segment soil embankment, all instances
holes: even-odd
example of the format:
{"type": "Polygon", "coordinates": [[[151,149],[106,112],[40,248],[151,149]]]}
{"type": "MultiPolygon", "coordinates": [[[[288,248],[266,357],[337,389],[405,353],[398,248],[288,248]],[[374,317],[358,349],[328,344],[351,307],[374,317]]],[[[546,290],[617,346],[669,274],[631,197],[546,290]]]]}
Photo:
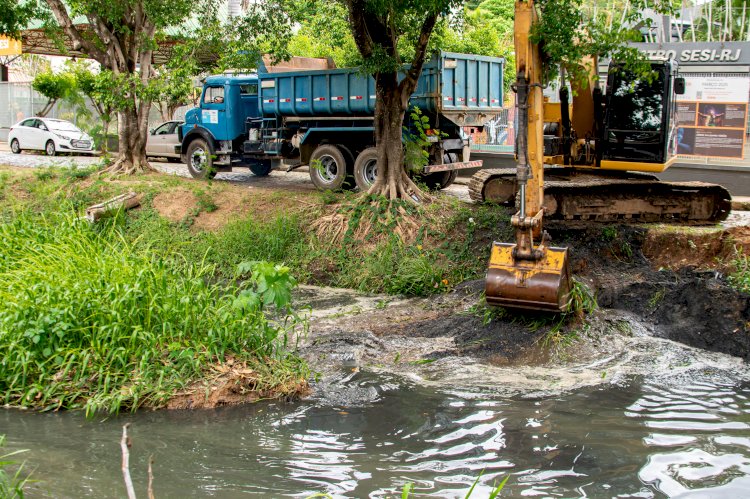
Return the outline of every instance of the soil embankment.
{"type": "Polygon", "coordinates": [[[747,248],[749,228],[605,227],[595,225],[574,229],[558,226],[552,228],[556,245],[569,246],[575,275],[596,293],[599,309],[582,320],[545,315],[501,313],[480,306],[483,280],[470,281],[456,287],[451,293],[421,299],[397,300],[386,297],[354,298],[339,291],[308,290],[303,293],[315,312],[302,353],[316,369],[336,371],[340,366],[381,370],[419,378],[422,382],[466,386],[489,385],[506,392],[523,394],[565,390],[621,380],[627,375],[672,375],[681,370],[699,369],[745,371],[750,353],[750,298],[727,283],[736,249],[747,248]]]}

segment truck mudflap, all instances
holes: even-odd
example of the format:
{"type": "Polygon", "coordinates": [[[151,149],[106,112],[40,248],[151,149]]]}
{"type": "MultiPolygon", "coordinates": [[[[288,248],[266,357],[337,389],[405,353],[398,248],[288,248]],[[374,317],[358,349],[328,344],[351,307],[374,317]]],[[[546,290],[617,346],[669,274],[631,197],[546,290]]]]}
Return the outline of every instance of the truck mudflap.
{"type": "Polygon", "coordinates": [[[476,160],[472,161],[441,164],[431,165],[425,166],[423,172],[427,174],[432,173],[450,171],[463,169],[476,168],[481,168],[483,164],[483,160],[476,160]]]}

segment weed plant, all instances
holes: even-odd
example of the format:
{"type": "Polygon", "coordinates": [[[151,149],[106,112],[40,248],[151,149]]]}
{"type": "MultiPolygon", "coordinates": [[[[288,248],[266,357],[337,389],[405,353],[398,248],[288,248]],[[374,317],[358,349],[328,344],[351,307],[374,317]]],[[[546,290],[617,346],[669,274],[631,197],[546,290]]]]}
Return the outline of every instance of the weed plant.
{"type": "MultiPolygon", "coordinates": [[[[0,498],[7,499],[24,499],[24,489],[30,482],[29,474],[24,472],[24,463],[20,463],[10,458],[27,451],[23,450],[19,450],[4,454],[0,454],[0,498]]],[[[5,445],[5,435],[0,435],[0,452],[5,445]]]]}
{"type": "MultiPolygon", "coordinates": [[[[14,219],[0,225],[0,364],[0,391],[6,404],[48,409],[65,408],[84,408],[89,416],[100,409],[112,412],[141,405],[160,406],[187,383],[201,377],[209,365],[222,361],[229,356],[256,365],[268,362],[276,366],[275,380],[267,380],[270,385],[289,376],[297,380],[306,371],[300,361],[284,353],[285,326],[266,317],[263,307],[267,299],[237,303],[239,291],[235,284],[218,284],[213,277],[215,268],[205,261],[160,257],[150,246],[128,242],[114,221],[98,229],[70,214],[44,217],[21,212],[14,219]]],[[[244,288],[263,292],[252,282],[244,288]]]]}
{"type": "Polygon", "coordinates": [[[735,257],[732,263],[735,270],[728,278],[731,285],[737,290],[750,295],[750,257],[739,251],[735,251],[735,257]]]}

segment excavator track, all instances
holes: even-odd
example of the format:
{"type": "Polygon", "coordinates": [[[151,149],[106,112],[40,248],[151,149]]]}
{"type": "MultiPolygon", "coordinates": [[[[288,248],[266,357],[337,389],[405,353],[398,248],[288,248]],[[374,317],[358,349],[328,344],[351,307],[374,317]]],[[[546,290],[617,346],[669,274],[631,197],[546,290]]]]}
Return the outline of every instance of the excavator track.
{"type": "MultiPolygon", "coordinates": [[[[728,191],[719,185],[700,182],[664,182],[651,175],[628,172],[601,171],[595,174],[566,167],[545,167],[544,195],[545,219],[554,220],[613,222],[713,223],[726,219],[731,209],[731,197],[728,191]]],[[[471,177],[469,184],[469,195],[476,202],[489,202],[511,206],[515,205],[515,169],[483,169],[471,177]]]]}

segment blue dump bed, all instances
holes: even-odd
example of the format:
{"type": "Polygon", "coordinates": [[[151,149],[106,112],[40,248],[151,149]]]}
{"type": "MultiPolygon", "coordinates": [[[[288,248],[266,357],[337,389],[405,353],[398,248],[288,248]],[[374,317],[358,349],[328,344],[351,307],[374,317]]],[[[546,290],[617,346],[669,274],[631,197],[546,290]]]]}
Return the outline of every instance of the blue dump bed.
{"type": "MultiPolygon", "coordinates": [[[[461,126],[483,125],[502,109],[503,101],[503,58],[441,52],[425,64],[416,89],[410,102],[426,112],[440,114],[461,126]]],[[[262,66],[259,70],[261,111],[264,116],[297,117],[339,117],[370,116],[374,114],[376,100],[374,79],[369,75],[363,74],[356,68],[267,73],[262,66]]]]}

